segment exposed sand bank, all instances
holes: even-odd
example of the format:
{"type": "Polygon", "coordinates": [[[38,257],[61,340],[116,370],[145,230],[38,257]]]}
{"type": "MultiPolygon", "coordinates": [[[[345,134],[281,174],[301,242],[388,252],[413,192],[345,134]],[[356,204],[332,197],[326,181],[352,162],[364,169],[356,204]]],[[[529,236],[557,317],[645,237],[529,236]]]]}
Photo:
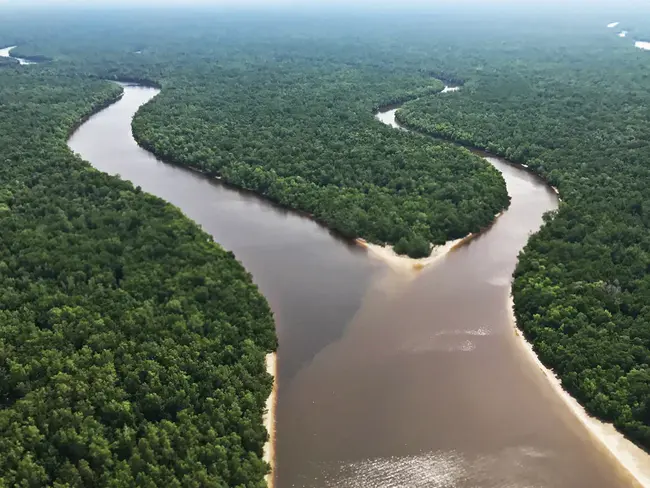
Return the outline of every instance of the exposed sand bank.
{"type": "Polygon", "coordinates": [[[433,247],[430,256],[423,258],[411,258],[405,255],[398,255],[394,250],[392,246],[383,246],[369,243],[361,238],[355,239],[358,245],[367,249],[370,256],[380,260],[396,271],[417,271],[431,265],[441,259],[457,246],[461,244],[468,237],[459,239],[448,241],[443,245],[433,247]]]}
{"type": "Polygon", "coordinates": [[[266,402],[266,413],[264,416],[264,424],[266,429],[269,434],[269,439],[264,448],[264,460],[271,465],[271,471],[266,478],[268,488],[273,488],[274,484],[275,436],[275,415],[277,396],[277,382],[275,382],[277,375],[277,353],[271,353],[266,356],[266,368],[268,373],[273,376],[274,380],[274,384],[273,389],[266,402]]]}
{"type": "MultiPolygon", "coordinates": [[[[358,245],[367,249],[370,256],[377,259],[381,260],[394,270],[401,271],[417,271],[429,266],[440,260],[455,248],[473,237],[473,233],[467,236],[459,239],[448,241],[445,244],[433,247],[429,256],[424,258],[411,258],[405,255],[399,255],[394,251],[393,246],[372,244],[361,238],[355,239],[358,245]]],[[[385,111],[379,111],[374,116],[381,122],[391,127],[402,130],[409,130],[401,126],[395,119],[395,113],[400,107],[385,111]]],[[[455,92],[460,90],[460,86],[450,86],[446,85],[440,94],[455,92]]],[[[502,214],[495,215],[495,220],[502,214]]]]}
{"type": "Polygon", "coordinates": [[[368,243],[364,238],[358,238],[355,240],[356,244],[367,249],[370,256],[383,262],[396,271],[404,271],[409,272],[421,270],[432,265],[440,260],[455,249],[459,248],[492,227],[494,224],[505,212],[505,210],[495,215],[494,220],[478,233],[471,233],[462,238],[448,241],[444,245],[433,246],[429,256],[422,258],[411,258],[405,255],[400,255],[395,252],[393,247],[388,245],[380,245],[368,243]]]}
{"type": "Polygon", "coordinates": [[[522,332],[517,328],[514,312],[514,301],[511,294],[508,300],[508,308],[512,325],[515,329],[516,340],[522,350],[532,363],[536,365],[543,374],[555,392],[563,401],[572,413],[589,432],[620,464],[643,488],[650,488],[650,455],[645,452],[619,433],[612,424],[605,423],[589,415],[581,405],[567,392],[563,388],[560,380],[553,371],[544,366],[534,351],[532,346],[525,338],[522,332]]]}

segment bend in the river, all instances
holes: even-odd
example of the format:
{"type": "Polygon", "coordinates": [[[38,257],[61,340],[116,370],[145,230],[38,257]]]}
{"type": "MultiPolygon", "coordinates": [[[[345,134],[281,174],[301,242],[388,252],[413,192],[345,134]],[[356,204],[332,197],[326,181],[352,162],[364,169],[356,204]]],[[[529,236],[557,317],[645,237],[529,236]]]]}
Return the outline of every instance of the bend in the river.
{"type": "Polygon", "coordinates": [[[17,47],[18,46],[12,46],[0,49],[0,57],[2,57],[14,59],[21,65],[25,65],[38,64],[34,61],[31,61],[27,59],[16,57],[11,55],[11,51],[17,47]]]}
{"type": "Polygon", "coordinates": [[[631,480],[573,416],[523,349],[513,330],[508,303],[512,271],[530,233],[540,228],[543,213],[557,206],[556,194],[536,177],[498,158],[487,159],[503,173],[512,200],[510,208],[488,231],[410,280],[370,259],[364,250],[333,238],[327,230],[304,216],[275,207],[261,198],[226,187],[195,172],[165,164],[136,145],[129,126],[136,111],[159,92],[153,88],[126,86],[122,100],[89,119],[69,140],[70,147],[100,170],[119,175],[177,206],[241,260],[269,300],[276,317],[279,340],[276,457],[275,485],[311,487],[486,487],[523,486],[604,488],[630,486],[631,480]]]}
{"type": "MultiPolygon", "coordinates": [[[[544,366],[534,352],[531,344],[527,343],[517,330],[516,336],[522,340],[518,341],[529,354],[529,358],[540,368],[555,391],[577,418],[587,429],[604,450],[617,460],[623,470],[634,479],[634,484],[639,484],[645,487],[650,486],[650,458],[645,452],[618,432],[613,425],[602,422],[588,415],[582,406],[564,390],[560,381],[553,372],[544,366]]],[[[553,191],[557,196],[557,201],[560,201],[558,189],[552,186],[542,177],[530,169],[525,164],[513,163],[488,152],[482,149],[458,143],[457,145],[467,148],[476,155],[485,159],[501,172],[505,179],[509,194],[512,196],[513,182],[503,164],[528,172],[553,191]]],[[[390,105],[374,114],[378,121],[399,130],[418,133],[425,137],[456,144],[453,140],[441,138],[409,128],[399,123],[396,118],[396,113],[405,103],[390,105]]],[[[445,86],[441,94],[458,91],[462,87],[454,86],[445,86]]],[[[516,326],[512,302],[507,305],[511,308],[511,322],[516,326]]]]}

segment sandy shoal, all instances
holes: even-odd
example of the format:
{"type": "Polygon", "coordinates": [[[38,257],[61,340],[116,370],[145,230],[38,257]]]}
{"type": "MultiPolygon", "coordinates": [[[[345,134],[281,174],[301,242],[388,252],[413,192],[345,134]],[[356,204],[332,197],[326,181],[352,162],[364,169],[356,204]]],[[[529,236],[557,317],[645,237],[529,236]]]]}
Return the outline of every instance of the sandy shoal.
{"type": "Polygon", "coordinates": [[[266,370],[274,379],[274,385],[271,393],[267,399],[266,404],[266,412],[264,416],[264,424],[266,429],[269,434],[269,439],[264,447],[264,454],[263,459],[271,466],[271,470],[266,479],[268,488],[273,488],[274,484],[274,466],[275,454],[274,450],[275,446],[275,415],[277,396],[277,381],[275,380],[277,376],[277,355],[274,351],[266,356],[266,370]]]}
{"type": "Polygon", "coordinates": [[[443,245],[433,247],[431,253],[428,257],[420,258],[411,258],[405,255],[398,255],[394,250],[392,246],[385,246],[369,243],[363,239],[359,238],[355,241],[358,245],[367,249],[370,256],[383,262],[396,271],[410,271],[419,270],[431,265],[441,259],[457,246],[461,244],[468,237],[459,239],[448,241],[443,245]]]}

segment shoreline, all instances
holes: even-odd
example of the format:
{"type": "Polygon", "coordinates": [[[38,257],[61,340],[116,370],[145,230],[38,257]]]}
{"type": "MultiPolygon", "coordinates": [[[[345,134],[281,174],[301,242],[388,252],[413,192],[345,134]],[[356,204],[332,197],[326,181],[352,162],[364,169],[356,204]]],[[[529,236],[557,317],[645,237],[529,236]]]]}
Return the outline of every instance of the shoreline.
{"type": "Polygon", "coordinates": [[[273,352],[266,355],[265,361],[267,373],[271,375],[274,379],[273,388],[269,396],[266,401],[266,411],[263,417],[263,422],[269,436],[269,438],[264,447],[263,460],[271,466],[270,472],[266,476],[267,488],[273,488],[274,484],[274,480],[275,440],[275,414],[277,399],[277,353],[273,352]]]}
{"type": "MultiPolygon", "coordinates": [[[[580,404],[562,388],[561,382],[552,371],[543,365],[517,326],[514,314],[512,297],[509,293],[508,309],[517,341],[533,365],[537,365],[554,391],[562,400],[577,419],[603,448],[617,461],[618,465],[644,487],[650,488],[650,456],[631,442],[626,439],[610,424],[606,424],[588,415],[580,404]]],[[[397,255],[391,246],[383,246],[368,243],[360,238],[353,241],[358,245],[367,249],[369,255],[386,263],[394,270],[409,271],[417,271],[432,265],[482,232],[454,240],[448,241],[444,244],[433,248],[430,257],[416,259],[397,255]]],[[[266,475],[267,487],[274,487],[275,441],[275,431],[277,392],[277,353],[270,353],[265,358],[266,370],[274,378],[273,389],[267,399],[263,422],[269,436],[263,451],[263,458],[271,467],[270,472],[266,475]]],[[[551,187],[554,192],[559,195],[557,188],[551,187]]],[[[111,104],[120,99],[121,95],[110,103],[111,104]]],[[[198,171],[190,167],[184,166],[188,169],[198,171]]],[[[495,222],[499,214],[487,229],[495,222]]]]}
{"type": "Polygon", "coordinates": [[[399,255],[395,252],[393,247],[388,245],[381,245],[369,243],[364,238],[357,238],[355,241],[357,245],[367,250],[369,256],[381,261],[395,271],[418,271],[430,266],[443,258],[467,239],[473,237],[473,233],[463,238],[447,241],[445,244],[432,247],[430,256],[422,258],[411,258],[406,255],[399,255]]]}
{"type": "Polygon", "coordinates": [[[395,252],[393,246],[373,244],[360,237],[353,240],[358,246],[366,249],[369,256],[381,261],[394,271],[401,271],[405,272],[414,271],[419,271],[434,264],[445,257],[450,253],[466,244],[490,229],[507,210],[507,209],[495,215],[491,223],[476,233],[470,233],[464,237],[448,241],[441,245],[433,246],[429,256],[422,258],[411,258],[406,255],[400,255],[395,252]]]}
{"type": "MultiPolygon", "coordinates": [[[[267,398],[263,415],[262,422],[268,433],[268,439],[263,448],[263,454],[262,459],[270,465],[270,472],[264,477],[268,488],[274,488],[275,450],[277,387],[277,352],[270,352],[265,357],[265,363],[266,371],[273,379],[273,385],[272,390],[267,398]]],[[[79,130],[81,126],[94,116],[118,102],[125,96],[123,88],[116,96],[108,98],[94,106],[88,113],[84,115],[71,126],[66,139],[69,143],[70,138],[79,130]]],[[[127,82],[111,80],[106,80],[124,88],[124,84],[136,86],[144,86],[148,88],[152,88],[160,91],[162,89],[155,87],[151,81],[149,85],[143,85],[137,82],[127,82]]],[[[185,166],[181,166],[183,169],[202,174],[209,177],[200,170],[196,168],[185,166]]],[[[220,177],[210,177],[220,180],[220,177]]],[[[93,165],[89,165],[96,171],[93,165]]],[[[142,148],[137,142],[136,140],[137,145],[142,148]]],[[[268,200],[265,201],[272,203],[268,200]]]]}
{"type": "Polygon", "coordinates": [[[17,61],[19,65],[23,66],[27,65],[36,64],[43,61],[36,60],[36,58],[31,59],[18,57],[11,55],[11,51],[18,47],[15,45],[7,47],[0,49],[0,57],[5,58],[12,59],[17,61]]]}
{"type": "Polygon", "coordinates": [[[554,372],[543,364],[535,352],[532,345],[525,337],[522,331],[518,328],[514,311],[514,299],[509,292],[507,305],[510,321],[515,333],[515,341],[528,360],[539,369],[554,392],[562,401],[572,414],[595,440],[614,458],[621,468],[626,471],[642,488],[650,488],[650,455],[637,446],[617,431],[613,424],[603,422],[588,414],[583,406],[563,388],[561,381],[554,372]]]}
{"type": "MultiPolygon", "coordinates": [[[[534,351],[532,344],[527,341],[522,332],[517,326],[514,310],[514,301],[510,289],[507,304],[509,316],[514,332],[516,345],[532,365],[537,367],[554,392],[573,416],[586,430],[588,434],[597,444],[597,448],[602,450],[614,460],[620,470],[626,474],[638,486],[645,488],[650,488],[650,455],[629,440],[615,428],[613,424],[603,422],[588,414],[583,406],[563,388],[561,381],[554,372],[545,366],[534,351]]],[[[417,260],[402,256],[397,256],[392,249],[375,245],[365,244],[373,256],[382,259],[394,268],[398,266],[402,269],[410,265],[411,269],[421,269],[417,260]]],[[[432,251],[431,263],[440,259],[463,243],[452,241],[438,247],[439,252],[432,251]]],[[[528,165],[514,162],[500,158],[515,166],[518,166],[542,179],[552,192],[557,196],[558,202],[562,202],[559,189],[536,172],[529,169],[528,165]]],[[[636,47],[650,50],[650,42],[637,42],[636,47]]],[[[395,121],[396,128],[407,129],[405,128],[395,121]]],[[[478,154],[485,158],[493,154],[478,154]]],[[[471,235],[463,240],[474,237],[471,235]]]]}

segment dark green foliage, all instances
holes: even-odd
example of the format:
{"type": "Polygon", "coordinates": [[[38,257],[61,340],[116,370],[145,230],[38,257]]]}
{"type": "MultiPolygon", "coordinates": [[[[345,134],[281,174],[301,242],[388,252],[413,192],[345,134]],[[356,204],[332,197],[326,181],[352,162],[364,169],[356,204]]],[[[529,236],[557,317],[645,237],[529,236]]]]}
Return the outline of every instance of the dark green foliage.
{"type": "MultiPolygon", "coordinates": [[[[613,422],[640,445],[650,449],[650,263],[648,91],[650,53],[639,51],[604,27],[613,17],[593,9],[509,13],[440,7],[436,13],[344,18],[177,12],[52,13],[2,17],[4,45],[19,44],[15,55],[45,57],[55,61],[39,67],[2,67],[2,162],[0,173],[0,280],[0,354],[2,381],[0,484],[38,486],[60,480],[60,486],[121,486],[260,486],[265,467],[258,458],[264,436],[260,416],[270,383],[263,371],[262,354],[275,346],[268,309],[238,265],[169,207],[112,178],[100,176],[70,156],[63,145],[66,132],[89,108],[115,96],[114,87],[86,81],[88,77],[155,81],[163,87],[162,95],[138,115],[134,129],[139,142],[178,164],[193,166],[312,214],[345,235],[394,244],[401,253],[426,255],[428,244],[462,236],[487,224],[508,203],[501,178],[485,163],[461,149],[385,128],[371,117],[373,107],[432,94],[442,87],[431,75],[463,85],[461,93],[427,96],[408,104],[398,115],[405,123],[447,139],[483,147],[530,166],[560,188],[565,203],[523,252],[513,288],[518,322],[546,364],[555,368],[566,386],[593,413],[613,422]]],[[[629,26],[632,32],[650,32],[647,26],[629,26]]],[[[635,10],[627,19],[644,18],[635,10]]]]}
{"type": "Polygon", "coordinates": [[[88,20],[67,35],[61,30],[43,26],[50,38],[17,47],[17,53],[32,55],[39,52],[56,59],[60,69],[77,70],[79,66],[101,78],[149,80],[163,86],[162,93],[137,114],[132,130],[139,144],[167,161],[195,168],[242,188],[253,190],[282,205],[303,211],[349,238],[362,237],[372,242],[396,244],[403,237],[417,243],[403,249],[416,256],[429,251],[422,241],[437,244],[475,232],[489,224],[510,202],[501,176],[491,165],[463,149],[382,126],[373,116],[373,109],[381,105],[439,92],[444,84],[430,76],[434,70],[396,64],[397,48],[387,57],[374,47],[373,37],[358,37],[359,24],[346,25],[340,18],[328,20],[328,27],[312,19],[296,21],[229,15],[222,18],[214,13],[201,18],[187,14],[189,18],[171,21],[165,14],[143,26],[121,18],[114,19],[115,25],[88,20]],[[112,26],[120,32],[103,38],[96,33],[112,26]]]}
{"type": "Polygon", "coordinates": [[[0,57],[0,68],[15,67],[19,65],[19,64],[18,60],[11,58],[0,57]]]}
{"type": "Polygon", "coordinates": [[[419,258],[428,256],[431,250],[430,245],[426,239],[421,236],[415,235],[401,237],[400,239],[394,247],[395,252],[398,254],[406,254],[413,258],[419,258]]]}
{"type": "Polygon", "coordinates": [[[70,128],[85,114],[115,98],[121,90],[115,85],[59,74],[45,74],[38,69],[0,71],[0,230],[0,460],[0,486],[34,486],[261,487],[268,466],[260,459],[267,436],[261,419],[272,382],[265,369],[264,355],[275,348],[274,327],[269,307],[239,263],[175,208],[119,179],[97,172],[70,154],[65,143],[70,128]]]}
{"type": "MultiPolygon", "coordinates": [[[[452,237],[475,232],[509,203],[501,176],[485,162],[461,149],[383,127],[374,120],[372,114],[373,98],[391,98],[391,92],[405,89],[407,81],[395,78],[385,81],[381,69],[362,67],[353,70],[330,60],[304,59],[299,45],[295,45],[296,61],[234,70],[197,64],[203,72],[213,72],[206,80],[188,70],[183,72],[183,79],[140,112],[134,122],[134,135],[140,144],[166,160],[197,168],[209,174],[221,177],[234,185],[252,190],[286,206],[304,211],[348,237],[363,237],[372,242],[395,244],[404,237],[414,243],[396,250],[413,255],[429,255],[429,242],[440,244],[452,237]]],[[[272,56],[264,52],[245,51],[246,55],[272,56]]],[[[435,80],[416,80],[440,89],[435,80]]]]}
{"type": "Polygon", "coordinates": [[[518,325],[533,344],[542,361],[556,371],[565,386],[593,415],[612,423],[634,441],[650,450],[650,207],[650,167],[649,106],[650,53],[635,49],[631,41],[622,41],[601,26],[606,41],[583,27],[561,50],[550,29],[541,54],[525,39],[518,43],[521,57],[514,61],[496,51],[492,54],[495,71],[471,76],[469,86],[445,99],[428,97],[409,103],[398,114],[399,120],[413,128],[462,143],[480,147],[530,167],[560,189],[564,202],[538,235],[533,237],[520,257],[513,288],[518,325]],[[546,57],[555,51],[558,57],[546,57]]]}

